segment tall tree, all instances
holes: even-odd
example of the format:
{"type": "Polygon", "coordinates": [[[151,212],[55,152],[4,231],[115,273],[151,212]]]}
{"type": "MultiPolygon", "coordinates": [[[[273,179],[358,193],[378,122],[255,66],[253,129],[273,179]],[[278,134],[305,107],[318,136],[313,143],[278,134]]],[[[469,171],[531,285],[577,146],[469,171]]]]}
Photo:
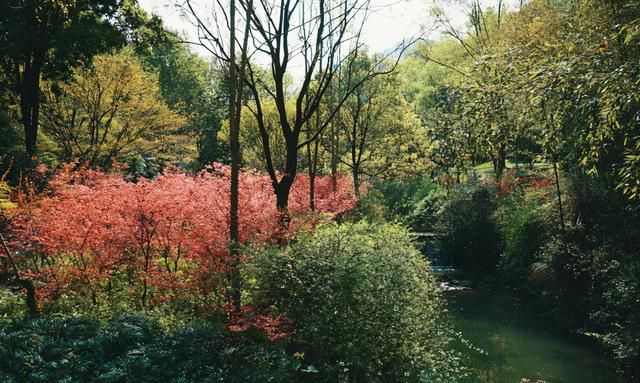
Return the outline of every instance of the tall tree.
{"type": "Polygon", "coordinates": [[[0,64],[10,80],[13,89],[19,100],[22,124],[24,128],[25,146],[27,154],[31,156],[36,155],[40,107],[40,82],[42,78],[64,78],[69,74],[68,69],[79,65],[88,63],[93,55],[124,44],[127,33],[137,26],[140,21],[136,12],[137,6],[133,0],[80,0],[71,2],[58,0],[44,1],[22,0],[8,0],[0,3],[0,64]]]}
{"type": "Polygon", "coordinates": [[[141,36],[135,44],[135,50],[149,69],[157,72],[160,90],[168,106],[187,118],[187,123],[178,133],[195,137],[197,142],[197,158],[184,158],[182,162],[201,168],[213,162],[228,162],[228,142],[220,142],[217,136],[227,112],[229,98],[226,79],[227,74],[225,69],[210,62],[200,55],[190,51],[189,47],[183,43],[177,34],[167,30],[161,21],[152,17],[146,23],[145,27],[138,30],[141,36]]]}
{"type": "MultiPolygon", "coordinates": [[[[300,136],[308,122],[313,117],[339,68],[353,66],[356,55],[341,56],[341,51],[356,52],[363,49],[360,33],[369,8],[368,0],[342,0],[337,2],[321,1],[259,0],[253,8],[247,1],[238,1],[248,14],[251,61],[247,62],[247,75],[244,82],[252,96],[248,106],[257,122],[262,139],[267,167],[277,199],[277,206],[283,213],[283,223],[286,227],[289,194],[298,170],[298,152],[321,134],[350,94],[360,85],[375,76],[393,71],[395,64],[380,70],[380,66],[373,66],[372,71],[359,78],[351,77],[339,98],[307,140],[300,136]],[[285,141],[286,155],[284,171],[277,174],[273,161],[270,141],[263,108],[267,101],[273,102],[278,112],[280,128],[285,141]],[[293,95],[286,92],[286,81],[291,65],[301,56],[307,58],[303,72],[299,77],[300,84],[293,95]],[[268,82],[260,74],[261,60],[268,62],[268,82]],[[287,101],[294,99],[295,109],[292,116],[287,110],[287,101]]],[[[202,15],[203,11],[195,8],[191,1],[187,0],[185,4],[185,12],[198,27],[199,35],[197,43],[205,47],[219,59],[229,61],[228,47],[218,36],[217,31],[224,30],[222,20],[226,19],[226,9],[214,10],[214,26],[208,25],[202,15]]],[[[403,50],[406,44],[398,49],[403,50]]]]}
{"type": "Polygon", "coordinates": [[[247,47],[249,36],[250,17],[253,11],[253,1],[249,0],[246,6],[245,28],[243,33],[239,66],[236,59],[236,2],[232,1],[230,9],[229,26],[230,35],[229,44],[230,49],[229,62],[229,117],[231,168],[230,203],[230,252],[232,260],[231,269],[231,299],[237,312],[240,310],[241,300],[240,251],[239,216],[239,192],[240,156],[240,140],[239,135],[242,99],[243,82],[247,60],[247,47]]]}
{"type": "Polygon", "coordinates": [[[57,154],[62,162],[77,159],[90,165],[108,166],[112,159],[123,161],[128,160],[137,155],[152,154],[170,163],[185,157],[189,149],[188,137],[174,134],[185,124],[185,118],[170,109],[162,99],[155,75],[144,71],[142,66],[133,55],[125,51],[119,54],[94,56],[92,67],[83,67],[74,70],[70,81],[47,82],[47,87],[44,91],[44,99],[42,125],[44,132],[51,137],[59,148],[57,154]]]}
{"type": "MultiPolygon", "coordinates": [[[[416,173],[425,170],[421,160],[426,158],[426,134],[421,128],[420,121],[402,97],[397,74],[394,73],[372,79],[356,88],[346,100],[337,114],[334,121],[342,138],[342,144],[339,159],[349,170],[352,176],[356,195],[360,196],[360,186],[362,177],[383,178],[387,175],[393,174],[399,176],[406,172],[416,173]]],[[[379,65],[376,58],[361,54],[351,71],[369,73],[371,65],[379,65]]],[[[344,74],[341,78],[349,78],[344,74]]]]}

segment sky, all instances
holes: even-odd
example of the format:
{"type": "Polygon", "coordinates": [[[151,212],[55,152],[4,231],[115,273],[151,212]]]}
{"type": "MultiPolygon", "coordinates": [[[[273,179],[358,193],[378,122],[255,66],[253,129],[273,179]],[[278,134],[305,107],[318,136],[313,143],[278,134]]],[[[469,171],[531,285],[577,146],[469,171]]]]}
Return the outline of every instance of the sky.
{"type": "MultiPolygon", "coordinates": [[[[392,49],[405,39],[419,35],[423,26],[428,30],[433,22],[429,22],[428,10],[433,4],[431,0],[371,0],[372,11],[367,20],[363,31],[364,41],[370,52],[384,52],[392,49]]],[[[176,9],[175,0],[138,0],[142,7],[147,11],[161,16],[169,28],[192,37],[195,33],[194,27],[180,17],[180,12],[176,9]]]]}
{"type": "MultiPolygon", "coordinates": [[[[371,11],[366,19],[361,37],[370,54],[377,53],[392,53],[403,41],[418,37],[433,39],[438,39],[438,32],[434,30],[434,21],[429,12],[434,5],[436,1],[444,7],[446,13],[452,22],[458,26],[464,25],[466,16],[454,6],[456,0],[370,0],[370,7],[371,11]]],[[[148,12],[161,16],[168,28],[181,34],[192,41],[196,40],[196,28],[188,21],[183,18],[180,11],[176,5],[177,0],[139,0],[140,5],[148,12]]],[[[292,77],[295,84],[299,83],[304,73],[304,66],[302,58],[294,58],[288,67],[287,71],[292,77]]],[[[191,50],[205,57],[211,57],[211,54],[201,47],[192,44],[191,50]]],[[[205,6],[215,0],[192,0],[196,6],[205,6]]],[[[268,62],[267,57],[261,58],[253,58],[258,63],[267,66],[268,62]]],[[[480,0],[486,5],[498,0],[480,0]]]]}

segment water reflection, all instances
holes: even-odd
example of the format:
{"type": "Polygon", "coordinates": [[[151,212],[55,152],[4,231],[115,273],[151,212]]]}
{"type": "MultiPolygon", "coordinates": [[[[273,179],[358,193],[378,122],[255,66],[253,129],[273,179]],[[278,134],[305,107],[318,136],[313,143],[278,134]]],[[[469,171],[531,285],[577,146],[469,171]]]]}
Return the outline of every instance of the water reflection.
{"type": "Polygon", "coordinates": [[[445,291],[458,330],[471,344],[482,350],[466,350],[471,366],[476,372],[481,382],[498,383],[539,382],[562,383],[623,383],[614,373],[611,365],[601,349],[587,339],[567,336],[553,329],[552,324],[541,320],[524,305],[520,304],[509,291],[481,291],[474,289],[445,291]]]}

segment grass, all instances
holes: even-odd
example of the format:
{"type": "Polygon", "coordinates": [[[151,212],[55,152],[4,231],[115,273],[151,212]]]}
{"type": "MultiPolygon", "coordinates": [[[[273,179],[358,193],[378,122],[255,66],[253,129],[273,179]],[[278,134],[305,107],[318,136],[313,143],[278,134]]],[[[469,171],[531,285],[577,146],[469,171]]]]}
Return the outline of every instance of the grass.
{"type": "MultiPolygon", "coordinates": [[[[490,161],[478,165],[474,167],[474,170],[480,174],[485,175],[492,175],[494,171],[492,162],[490,161]]],[[[533,162],[533,170],[543,171],[549,169],[550,164],[546,162],[533,162]]],[[[516,167],[515,163],[508,160],[506,162],[506,168],[511,169],[516,167]]],[[[519,168],[525,170],[529,170],[529,164],[518,164],[519,168]]]]}

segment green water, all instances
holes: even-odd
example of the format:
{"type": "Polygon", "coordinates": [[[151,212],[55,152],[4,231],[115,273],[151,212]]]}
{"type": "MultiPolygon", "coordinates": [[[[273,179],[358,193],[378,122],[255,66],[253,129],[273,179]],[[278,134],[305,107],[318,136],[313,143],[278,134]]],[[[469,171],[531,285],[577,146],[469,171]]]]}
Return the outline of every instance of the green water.
{"type": "Polygon", "coordinates": [[[532,382],[541,381],[553,383],[623,383],[614,373],[611,365],[599,347],[588,340],[577,337],[570,337],[552,329],[552,324],[539,319],[508,292],[482,291],[469,290],[460,292],[449,292],[445,293],[458,330],[474,346],[480,348],[483,352],[476,351],[467,348],[465,352],[469,357],[469,363],[478,375],[479,382],[502,383],[519,383],[524,379],[528,379],[532,382]]]}

